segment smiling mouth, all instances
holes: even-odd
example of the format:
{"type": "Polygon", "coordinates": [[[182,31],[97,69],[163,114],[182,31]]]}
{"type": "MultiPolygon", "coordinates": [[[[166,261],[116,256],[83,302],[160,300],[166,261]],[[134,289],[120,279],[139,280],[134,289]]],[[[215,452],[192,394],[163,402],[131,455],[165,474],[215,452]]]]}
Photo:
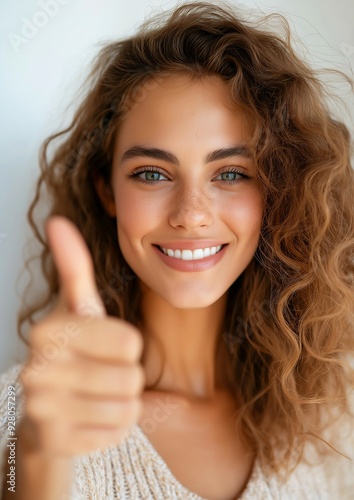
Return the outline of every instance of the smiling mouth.
{"type": "Polygon", "coordinates": [[[161,247],[158,245],[152,245],[159,249],[159,251],[170,257],[181,260],[187,261],[198,260],[202,260],[218,253],[228,244],[225,244],[214,247],[209,247],[192,250],[186,250],[178,249],[174,250],[161,247]]]}

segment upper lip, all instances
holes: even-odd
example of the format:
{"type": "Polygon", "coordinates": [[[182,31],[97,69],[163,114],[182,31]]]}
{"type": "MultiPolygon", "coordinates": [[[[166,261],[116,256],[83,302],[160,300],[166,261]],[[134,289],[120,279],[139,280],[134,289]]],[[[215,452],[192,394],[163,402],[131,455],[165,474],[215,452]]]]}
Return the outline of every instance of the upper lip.
{"type": "Polygon", "coordinates": [[[164,248],[173,250],[182,249],[194,250],[197,249],[211,247],[216,247],[220,245],[225,245],[226,243],[219,240],[202,240],[184,240],[172,241],[161,243],[155,244],[164,248]]]}

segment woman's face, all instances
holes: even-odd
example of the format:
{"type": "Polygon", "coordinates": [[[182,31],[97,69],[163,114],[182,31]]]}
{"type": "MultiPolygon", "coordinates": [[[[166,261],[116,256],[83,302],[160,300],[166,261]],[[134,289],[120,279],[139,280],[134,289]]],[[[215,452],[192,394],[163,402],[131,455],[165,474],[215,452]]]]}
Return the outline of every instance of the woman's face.
{"type": "Polygon", "coordinates": [[[219,77],[208,77],[199,82],[193,82],[183,74],[166,77],[150,84],[127,113],[121,123],[116,141],[113,162],[112,183],[119,244],[125,259],[146,287],[176,308],[199,308],[209,306],[220,298],[245,269],[252,259],[258,245],[262,216],[262,196],[256,181],[256,167],[241,146],[246,148],[249,131],[247,120],[240,109],[231,108],[226,85],[219,77]],[[201,258],[220,249],[220,245],[225,245],[213,256],[201,258]],[[167,255],[160,248],[170,249],[167,255]]]}

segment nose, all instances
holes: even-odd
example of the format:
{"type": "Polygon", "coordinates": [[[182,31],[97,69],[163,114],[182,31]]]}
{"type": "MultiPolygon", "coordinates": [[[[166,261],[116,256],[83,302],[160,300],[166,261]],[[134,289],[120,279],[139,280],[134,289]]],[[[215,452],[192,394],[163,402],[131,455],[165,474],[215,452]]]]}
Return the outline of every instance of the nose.
{"type": "Polygon", "coordinates": [[[207,227],[211,225],[214,219],[213,212],[213,204],[211,199],[201,190],[197,188],[185,188],[180,190],[176,197],[173,201],[169,218],[169,222],[172,227],[178,228],[182,227],[189,231],[199,227],[207,227]]]}

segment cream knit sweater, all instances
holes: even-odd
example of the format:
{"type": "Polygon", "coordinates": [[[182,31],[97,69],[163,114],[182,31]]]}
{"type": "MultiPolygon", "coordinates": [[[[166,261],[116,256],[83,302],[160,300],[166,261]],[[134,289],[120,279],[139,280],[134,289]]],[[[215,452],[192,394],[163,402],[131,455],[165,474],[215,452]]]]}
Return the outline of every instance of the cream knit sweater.
{"type": "MultiPolygon", "coordinates": [[[[205,500],[185,487],[175,478],[162,458],[153,447],[148,438],[139,426],[135,425],[126,435],[120,445],[112,445],[107,448],[75,457],[75,471],[71,494],[62,500],[109,500],[113,499],[136,500],[205,500]]],[[[347,500],[354,499],[354,438],[341,426],[344,444],[340,449],[351,457],[351,461],[336,455],[335,459],[328,460],[321,465],[308,466],[302,463],[297,467],[285,485],[261,468],[260,463],[256,460],[251,476],[239,500],[326,500],[347,500]]],[[[7,388],[9,384],[16,387],[16,419],[19,420],[23,411],[23,393],[18,377],[22,364],[16,364],[0,376],[0,439],[1,465],[0,480],[2,486],[4,479],[3,473],[5,449],[8,442],[7,425],[7,388]]]]}

